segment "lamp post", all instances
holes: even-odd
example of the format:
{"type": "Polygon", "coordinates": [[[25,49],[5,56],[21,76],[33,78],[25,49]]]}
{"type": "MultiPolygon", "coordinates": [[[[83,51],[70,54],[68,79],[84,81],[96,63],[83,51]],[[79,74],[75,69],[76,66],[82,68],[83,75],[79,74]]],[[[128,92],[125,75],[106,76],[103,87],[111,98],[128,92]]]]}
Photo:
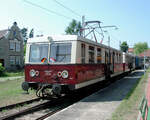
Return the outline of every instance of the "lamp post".
{"type": "Polygon", "coordinates": [[[145,50],[144,52],[144,75],[145,73],[145,50]]]}

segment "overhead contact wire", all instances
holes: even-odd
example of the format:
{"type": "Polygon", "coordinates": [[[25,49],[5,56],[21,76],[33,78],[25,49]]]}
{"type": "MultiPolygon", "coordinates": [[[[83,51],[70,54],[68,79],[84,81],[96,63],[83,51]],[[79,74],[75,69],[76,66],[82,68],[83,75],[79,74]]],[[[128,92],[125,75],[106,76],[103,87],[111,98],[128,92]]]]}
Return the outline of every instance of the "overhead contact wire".
{"type": "Polygon", "coordinates": [[[39,5],[26,0],[23,1],[35,7],[37,7],[44,10],[48,12],[50,12],[56,15],[61,16],[67,19],[73,19],[69,17],[59,13],[46,8],[39,5]]]}

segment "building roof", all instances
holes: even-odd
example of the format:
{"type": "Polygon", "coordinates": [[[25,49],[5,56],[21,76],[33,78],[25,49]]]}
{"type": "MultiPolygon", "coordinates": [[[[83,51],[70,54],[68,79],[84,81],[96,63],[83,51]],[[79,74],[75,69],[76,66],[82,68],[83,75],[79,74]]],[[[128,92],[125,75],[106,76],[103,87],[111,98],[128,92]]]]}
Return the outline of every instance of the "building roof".
{"type": "Polygon", "coordinates": [[[0,38],[4,37],[8,32],[8,29],[4,29],[6,30],[0,30],[0,38]]]}
{"type": "Polygon", "coordinates": [[[132,48],[128,48],[128,52],[131,53],[135,52],[134,51],[134,49],[132,48]]]}
{"type": "Polygon", "coordinates": [[[139,54],[140,57],[145,57],[143,56],[150,57],[150,49],[149,49],[144,52],[139,54]]]}

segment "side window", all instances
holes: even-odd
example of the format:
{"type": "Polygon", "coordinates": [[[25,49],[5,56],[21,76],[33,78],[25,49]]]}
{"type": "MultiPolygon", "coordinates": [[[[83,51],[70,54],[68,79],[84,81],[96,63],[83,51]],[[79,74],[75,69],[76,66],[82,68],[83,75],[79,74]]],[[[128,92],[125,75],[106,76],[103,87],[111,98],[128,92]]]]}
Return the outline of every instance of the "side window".
{"type": "Polygon", "coordinates": [[[20,43],[16,43],[16,52],[20,52],[20,43]]]}
{"type": "Polygon", "coordinates": [[[90,46],[89,47],[89,63],[94,63],[94,47],[90,46]]]}
{"type": "Polygon", "coordinates": [[[10,56],[9,60],[10,58],[10,65],[15,65],[15,56],[10,56]]]}
{"type": "Polygon", "coordinates": [[[85,63],[85,44],[81,44],[81,62],[84,63],[85,63]]]}
{"type": "Polygon", "coordinates": [[[20,56],[16,56],[16,65],[20,65],[20,56]]]}
{"type": "Polygon", "coordinates": [[[10,42],[9,44],[9,48],[11,51],[15,51],[15,42],[10,42]]]}
{"type": "Polygon", "coordinates": [[[97,48],[97,63],[101,63],[102,59],[101,53],[101,49],[99,48],[97,48]]]}

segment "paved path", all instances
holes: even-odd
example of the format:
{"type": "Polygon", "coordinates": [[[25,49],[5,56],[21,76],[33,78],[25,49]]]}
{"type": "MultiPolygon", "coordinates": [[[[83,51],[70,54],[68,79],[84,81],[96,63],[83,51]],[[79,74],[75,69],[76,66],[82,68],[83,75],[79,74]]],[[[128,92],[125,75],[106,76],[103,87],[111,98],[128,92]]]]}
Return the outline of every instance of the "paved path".
{"type": "Polygon", "coordinates": [[[9,80],[14,80],[24,78],[24,76],[17,76],[13,77],[0,77],[0,82],[3,82],[9,80]]]}
{"type": "Polygon", "coordinates": [[[112,114],[120,104],[121,102],[127,94],[135,84],[139,78],[143,75],[143,71],[137,71],[126,77],[114,83],[108,87],[95,93],[92,95],[80,101],[65,109],[57,113],[46,119],[47,120],[110,120],[112,114]]]}

